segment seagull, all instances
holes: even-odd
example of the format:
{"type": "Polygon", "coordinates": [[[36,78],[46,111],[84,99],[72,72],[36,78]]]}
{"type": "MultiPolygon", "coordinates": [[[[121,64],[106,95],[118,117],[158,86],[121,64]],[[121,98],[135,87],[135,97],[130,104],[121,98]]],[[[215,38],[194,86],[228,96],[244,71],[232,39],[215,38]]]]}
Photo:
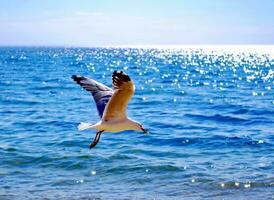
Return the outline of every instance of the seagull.
{"type": "Polygon", "coordinates": [[[97,109],[99,115],[101,120],[95,124],[81,122],[78,127],[79,132],[80,131],[88,129],[94,129],[98,130],[94,139],[89,147],[92,148],[96,146],[100,139],[101,134],[104,132],[118,132],[126,130],[132,130],[141,131],[147,134],[147,130],[143,128],[142,124],[129,118],[126,113],[128,103],[133,95],[135,90],[135,87],[133,82],[127,74],[122,71],[114,71],[112,75],[112,81],[113,89],[110,88],[101,83],[89,78],[82,76],[73,75],[71,78],[78,84],[86,90],[91,93],[94,99],[97,109]]]}

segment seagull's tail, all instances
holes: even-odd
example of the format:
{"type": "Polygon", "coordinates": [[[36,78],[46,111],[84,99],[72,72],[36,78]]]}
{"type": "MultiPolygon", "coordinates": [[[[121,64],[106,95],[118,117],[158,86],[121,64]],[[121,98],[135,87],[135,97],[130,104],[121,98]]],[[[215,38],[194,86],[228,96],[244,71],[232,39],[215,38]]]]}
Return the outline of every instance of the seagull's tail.
{"type": "Polygon", "coordinates": [[[92,127],[93,125],[93,124],[81,122],[78,126],[78,130],[81,131],[92,127]]]}

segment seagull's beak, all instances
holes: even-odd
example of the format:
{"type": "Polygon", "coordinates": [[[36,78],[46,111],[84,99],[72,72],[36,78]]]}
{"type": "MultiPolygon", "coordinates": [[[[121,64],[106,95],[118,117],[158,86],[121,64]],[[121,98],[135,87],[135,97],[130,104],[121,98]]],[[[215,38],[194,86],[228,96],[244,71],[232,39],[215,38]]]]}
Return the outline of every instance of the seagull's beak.
{"type": "Polygon", "coordinates": [[[148,133],[148,130],[143,128],[142,126],[141,130],[145,133],[148,133]]]}

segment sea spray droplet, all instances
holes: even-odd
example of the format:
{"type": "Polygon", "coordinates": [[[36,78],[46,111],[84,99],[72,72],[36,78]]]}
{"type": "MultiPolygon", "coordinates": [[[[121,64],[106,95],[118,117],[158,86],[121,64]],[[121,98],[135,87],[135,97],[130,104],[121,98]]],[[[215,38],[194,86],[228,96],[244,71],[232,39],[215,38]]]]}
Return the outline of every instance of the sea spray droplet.
{"type": "Polygon", "coordinates": [[[77,180],[76,183],[83,183],[84,181],[82,178],[81,180],[77,180]]]}
{"type": "Polygon", "coordinates": [[[259,140],[258,143],[259,144],[261,144],[265,142],[263,140],[259,140]]]}
{"type": "Polygon", "coordinates": [[[91,173],[91,175],[96,175],[96,171],[92,170],[91,173]]]}
{"type": "Polygon", "coordinates": [[[183,140],[182,143],[189,143],[189,140],[187,139],[185,140],[183,140]]]}

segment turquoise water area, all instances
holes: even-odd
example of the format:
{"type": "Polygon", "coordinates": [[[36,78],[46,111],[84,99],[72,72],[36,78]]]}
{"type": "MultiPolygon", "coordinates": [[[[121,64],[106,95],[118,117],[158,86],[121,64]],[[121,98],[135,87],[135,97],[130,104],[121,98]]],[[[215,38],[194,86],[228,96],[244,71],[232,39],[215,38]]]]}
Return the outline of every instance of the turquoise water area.
{"type": "Polygon", "coordinates": [[[274,56],[258,52],[205,51],[200,49],[122,48],[54,48],[32,47],[0,47],[0,112],[1,118],[0,127],[0,199],[178,199],[274,199],[274,56]],[[89,93],[83,90],[70,79],[72,74],[88,76],[111,87],[111,75],[114,70],[122,70],[129,74],[136,85],[136,92],[128,108],[128,115],[142,124],[151,131],[147,136],[139,132],[130,131],[103,134],[97,146],[91,150],[87,147],[96,134],[94,130],[79,132],[76,126],[81,122],[97,122],[99,118],[93,101],[89,93]]]}

